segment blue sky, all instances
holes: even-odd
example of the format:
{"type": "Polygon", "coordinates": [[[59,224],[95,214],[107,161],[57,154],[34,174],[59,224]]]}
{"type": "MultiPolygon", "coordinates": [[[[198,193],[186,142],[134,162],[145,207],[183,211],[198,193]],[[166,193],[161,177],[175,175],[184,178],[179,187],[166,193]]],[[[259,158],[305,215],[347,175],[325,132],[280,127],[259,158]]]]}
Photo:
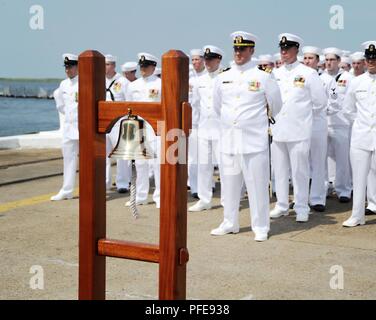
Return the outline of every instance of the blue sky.
{"type": "Polygon", "coordinates": [[[274,53],[278,51],[277,34],[284,32],[294,33],[302,37],[307,45],[315,45],[321,47],[335,46],[352,51],[359,51],[361,42],[376,39],[373,22],[376,16],[376,2],[371,0],[320,0],[316,1],[290,0],[265,0],[261,1],[247,0],[191,0],[187,1],[175,0],[145,0],[139,1],[115,0],[0,0],[1,57],[0,62],[0,77],[25,77],[29,78],[64,77],[61,56],[64,52],[79,53],[88,49],[93,49],[116,55],[121,63],[136,59],[137,53],[144,51],[159,56],[170,49],[178,49],[188,53],[190,49],[210,44],[221,47],[226,53],[224,60],[225,64],[232,58],[230,32],[242,30],[256,34],[260,40],[257,45],[255,54],[274,53]],[[44,10],[44,30],[32,30],[28,24],[33,15],[29,12],[31,5],[41,5],[44,10]],[[330,9],[334,5],[341,5],[344,10],[344,30],[331,30],[329,23],[331,18],[330,9]]]}

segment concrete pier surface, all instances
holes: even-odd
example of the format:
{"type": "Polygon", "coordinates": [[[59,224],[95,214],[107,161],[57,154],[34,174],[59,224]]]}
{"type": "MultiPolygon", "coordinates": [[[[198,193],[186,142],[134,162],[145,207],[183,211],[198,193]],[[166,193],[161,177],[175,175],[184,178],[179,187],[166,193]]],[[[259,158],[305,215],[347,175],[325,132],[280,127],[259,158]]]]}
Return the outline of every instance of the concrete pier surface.
{"type": "MultiPolygon", "coordinates": [[[[239,234],[213,238],[209,232],[219,225],[223,217],[223,209],[220,204],[218,183],[213,210],[197,213],[188,213],[188,249],[191,256],[187,266],[187,299],[246,299],[376,299],[376,216],[368,216],[366,225],[350,229],[342,227],[342,223],[350,216],[351,204],[342,204],[334,197],[329,198],[326,213],[313,213],[308,223],[302,224],[295,222],[295,214],[292,209],[289,216],[271,222],[270,239],[260,244],[253,240],[254,235],[250,228],[248,201],[241,202],[240,220],[241,230],[239,234]]],[[[18,150],[0,150],[0,299],[78,299],[78,198],[53,203],[48,199],[60,189],[62,181],[62,158],[60,149],[24,149],[18,150]],[[41,272],[43,281],[36,286],[34,277],[41,272]]],[[[135,221],[125,204],[130,194],[118,194],[115,188],[107,193],[107,237],[114,239],[158,243],[159,231],[159,214],[153,203],[139,208],[141,218],[135,221]]],[[[119,259],[107,258],[107,299],[158,299],[158,265],[119,259]]],[[[274,198],[271,204],[272,209],[275,203],[274,198]]],[[[195,199],[189,198],[190,205],[195,199]]]]}

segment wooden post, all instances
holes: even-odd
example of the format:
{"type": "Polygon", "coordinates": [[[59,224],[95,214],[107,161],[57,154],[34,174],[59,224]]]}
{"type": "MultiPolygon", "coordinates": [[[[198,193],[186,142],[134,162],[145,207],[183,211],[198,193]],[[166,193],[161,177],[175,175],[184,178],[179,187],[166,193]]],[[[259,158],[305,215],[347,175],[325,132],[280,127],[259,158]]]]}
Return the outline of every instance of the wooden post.
{"type": "Polygon", "coordinates": [[[176,299],[181,300],[186,298],[186,263],[188,259],[187,244],[187,188],[186,184],[187,178],[187,168],[186,164],[174,164],[168,163],[167,153],[168,149],[175,141],[166,141],[165,134],[170,130],[183,129],[183,102],[188,101],[188,83],[189,63],[188,58],[182,51],[171,51],[163,55],[162,64],[162,103],[164,115],[165,127],[165,131],[161,137],[162,147],[162,160],[165,159],[165,163],[161,164],[161,203],[160,222],[159,297],[162,300],[169,300],[176,299]]]}
{"type": "MultiPolygon", "coordinates": [[[[167,155],[170,147],[178,143],[178,138],[188,138],[188,131],[191,127],[191,110],[188,103],[188,57],[180,51],[170,51],[163,56],[162,63],[163,72],[162,81],[162,103],[130,102],[105,102],[105,61],[103,56],[95,51],[86,51],[79,56],[79,120],[80,142],[80,208],[79,231],[79,299],[87,299],[94,300],[105,299],[105,256],[159,263],[159,298],[163,300],[186,299],[186,264],[189,258],[187,247],[187,163],[170,163],[167,155]],[[164,131],[161,136],[162,150],[161,158],[166,160],[161,165],[160,243],[157,245],[106,239],[106,221],[105,158],[106,154],[105,133],[109,131],[116,120],[127,113],[128,108],[132,109],[134,114],[141,116],[152,124],[153,128],[157,129],[157,121],[164,121],[164,131]],[[179,134],[174,141],[167,141],[166,134],[171,130],[177,130],[179,134]]],[[[187,152],[186,148],[178,152],[187,152]]]]}
{"type": "Polygon", "coordinates": [[[103,55],[96,51],[86,51],[79,56],[79,147],[79,167],[80,171],[79,190],[79,299],[87,299],[94,300],[105,299],[105,256],[99,256],[97,252],[98,240],[106,237],[106,205],[105,174],[105,160],[106,150],[104,134],[98,134],[98,121],[97,110],[98,102],[105,99],[105,60],[103,55]]]}

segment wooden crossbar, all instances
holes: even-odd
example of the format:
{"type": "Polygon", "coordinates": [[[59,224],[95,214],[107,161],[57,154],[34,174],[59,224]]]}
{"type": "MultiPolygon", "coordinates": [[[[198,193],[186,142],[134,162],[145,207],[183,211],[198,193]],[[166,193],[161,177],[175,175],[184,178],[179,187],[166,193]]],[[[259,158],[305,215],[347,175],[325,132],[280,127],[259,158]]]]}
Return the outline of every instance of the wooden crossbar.
{"type": "Polygon", "coordinates": [[[114,102],[100,101],[98,104],[98,133],[109,133],[111,129],[118,119],[128,114],[128,109],[131,109],[132,113],[133,114],[149,120],[147,120],[153,128],[157,134],[157,122],[164,120],[162,107],[161,103],[133,102],[114,102]]]}
{"type": "Polygon", "coordinates": [[[134,260],[136,260],[155,263],[159,263],[159,246],[157,245],[141,243],[125,241],[114,240],[108,239],[100,239],[98,242],[98,254],[104,256],[134,260]]]}

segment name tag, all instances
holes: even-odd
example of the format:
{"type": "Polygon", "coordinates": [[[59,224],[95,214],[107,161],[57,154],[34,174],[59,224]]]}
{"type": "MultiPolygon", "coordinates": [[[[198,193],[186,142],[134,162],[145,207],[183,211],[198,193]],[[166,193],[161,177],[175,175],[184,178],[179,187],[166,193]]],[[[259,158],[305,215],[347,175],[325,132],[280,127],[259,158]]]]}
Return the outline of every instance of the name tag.
{"type": "Polygon", "coordinates": [[[226,84],[230,84],[234,82],[232,81],[224,81],[221,83],[226,84]]]}

